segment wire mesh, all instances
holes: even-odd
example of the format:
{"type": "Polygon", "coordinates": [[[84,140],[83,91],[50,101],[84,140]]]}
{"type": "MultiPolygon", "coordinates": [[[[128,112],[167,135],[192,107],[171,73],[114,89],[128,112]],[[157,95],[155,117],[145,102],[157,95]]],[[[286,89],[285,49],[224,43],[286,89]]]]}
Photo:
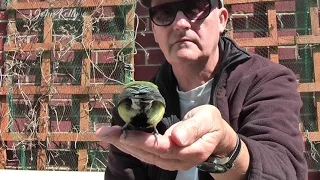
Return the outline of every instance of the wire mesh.
{"type": "Polygon", "coordinates": [[[107,160],[108,144],[94,139],[89,141],[83,140],[95,136],[94,132],[101,126],[110,126],[111,110],[114,105],[114,100],[118,91],[114,89],[115,85],[121,86],[133,80],[133,57],[135,53],[135,30],[133,25],[135,14],[136,0],[116,0],[112,1],[98,0],[83,1],[79,0],[58,0],[54,1],[38,0],[21,0],[13,1],[7,0],[6,7],[8,15],[7,35],[4,50],[4,62],[1,68],[1,87],[7,91],[1,97],[0,110],[1,108],[0,155],[6,154],[0,159],[5,160],[4,169],[38,169],[75,171],[79,170],[92,171],[105,171],[107,160]],[[62,139],[54,136],[58,133],[62,139]]]}

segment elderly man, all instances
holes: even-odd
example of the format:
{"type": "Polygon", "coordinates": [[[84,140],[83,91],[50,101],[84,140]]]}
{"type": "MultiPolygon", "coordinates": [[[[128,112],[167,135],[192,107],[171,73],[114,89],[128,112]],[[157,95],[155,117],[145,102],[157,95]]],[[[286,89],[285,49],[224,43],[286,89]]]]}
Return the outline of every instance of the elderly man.
{"type": "Polygon", "coordinates": [[[154,143],[156,139],[152,134],[138,131],[127,131],[127,137],[123,138],[120,125],[124,124],[114,110],[113,126],[100,128],[96,134],[101,139],[111,143],[106,174],[106,180],[163,180],[203,180],[207,179],[226,180],[248,179],[253,180],[264,179],[285,180],[306,180],[307,172],[306,160],[303,155],[303,142],[298,126],[299,122],[298,117],[302,103],[297,88],[295,76],[290,70],[263,57],[248,53],[238,47],[232,40],[221,36],[226,27],[229,12],[223,7],[223,0],[139,0],[142,5],[148,8],[155,40],[159,45],[166,59],[164,63],[151,81],[157,85],[167,104],[165,117],[177,116],[182,121],[161,121],[157,127],[161,135],[158,136],[158,145],[154,143]]]}

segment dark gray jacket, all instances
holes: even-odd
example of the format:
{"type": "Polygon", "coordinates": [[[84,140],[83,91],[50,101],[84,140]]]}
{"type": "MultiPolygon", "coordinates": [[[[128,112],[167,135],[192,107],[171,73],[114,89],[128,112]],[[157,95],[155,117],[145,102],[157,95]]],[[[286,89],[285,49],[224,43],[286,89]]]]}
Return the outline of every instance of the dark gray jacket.
{"type": "MultiPolygon", "coordinates": [[[[236,46],[233,41],[222,36],[219,43],[220,53],[220,58],[215,73],[210,102],[219,109],[223,117],[239,135],[242,140],[246,143],[250,154],[250,166],[248,172],[248,179],[253,180],[265,179],[272,180],[305,180],[307,176],[307,165],[303,153],[303,143],[301,133],[298,128],[299,124],[299,113],[302,103],[297,88],[297,84],[295,76],[289,69],[281,65],[271,62],[270,60],[257,55],[250,55],[236,46]]],[[[105,180],[174,180],[178,171],[166,171],[152,165],[148,165],[120,151],[111,145],[108,157],[108,165],[105,176],[105,180]]],[[[166,62],[162,65],[152,81],[157,84],[166,101],[167,106],[165,114],[165,118],[173,115],[180,116],[179,98],[176,89],[177,83],[170,64],[166,62]]],[[[167,120],[158,124],[157,127],[160,133],[164,133],[166,129],[174,123],[167,120]]],[[[116,111],[114,111],[113,124],[123,125],[116,111]]],[[[199,180],[212,179],[209,174],[199,171],[199,180]]]]}

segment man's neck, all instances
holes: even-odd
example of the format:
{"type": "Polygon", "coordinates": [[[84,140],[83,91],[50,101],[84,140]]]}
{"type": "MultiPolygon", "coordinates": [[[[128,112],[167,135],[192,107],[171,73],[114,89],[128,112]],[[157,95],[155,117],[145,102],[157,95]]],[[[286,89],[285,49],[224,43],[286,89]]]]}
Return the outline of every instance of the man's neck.
{"type": "Polygon", "coordinates": [[[193,63],[177,64],[172,66],[176,78],[178,82],[179,90],[185,92],[193,89],[199,86],[200,86],[208,81],[213,78],[213,71],[214,71],[218,61],[218,57],[213,59],[209,60],[205,63],[201,63],[197,62],[193,63]]]}

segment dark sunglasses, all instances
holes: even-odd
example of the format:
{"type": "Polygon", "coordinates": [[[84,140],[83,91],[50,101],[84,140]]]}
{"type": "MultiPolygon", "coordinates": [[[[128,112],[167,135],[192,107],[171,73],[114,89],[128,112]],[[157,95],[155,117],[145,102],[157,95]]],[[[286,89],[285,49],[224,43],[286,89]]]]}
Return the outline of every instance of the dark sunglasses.
{"type": "Polygon", "coordinates": [[[183,12],[186,17],[191,20],[200,20],[205,18],[210,14],[212,6],[212,0],[182,0],[184,1],[180,1],[171,3],[167,3],[159,5],[149,8],[149,16],[153,23],[159,26],[166,26],[170,25],[174,22],[177,12],[179,11],[183,12]]]}

